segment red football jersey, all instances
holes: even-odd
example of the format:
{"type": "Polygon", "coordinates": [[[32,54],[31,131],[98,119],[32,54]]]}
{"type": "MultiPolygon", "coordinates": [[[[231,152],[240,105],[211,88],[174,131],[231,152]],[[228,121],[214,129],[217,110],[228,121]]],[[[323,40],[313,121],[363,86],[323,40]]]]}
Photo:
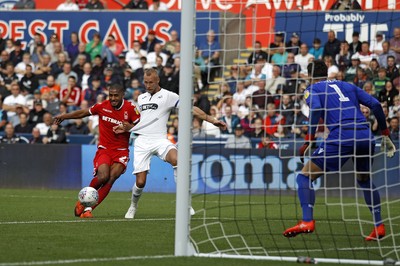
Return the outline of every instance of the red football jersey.
{"type": "MultiPolygon", "coordinates": [[[[72,103],[74,106],[78,106],[80,105],[81,97],[81,88],[77,87],[74,87],[68,99],[67,100],[67,104],[71,105],[72,103]]],[[[68,88],[66,87],[60,90],[60,100],[62,100],[68,93],[68,88]]]]}
{"type": "Polygon", "coordinates": [[[130,123],[137,123],[140,118],[140,114],[134,105],[130,101],[123,100],[122,106],[118,109],[114,109],[108,99],[102,103],[93,105],[88,111],[93,115],[99,115],[99,142],[98,147],[109,149],[129,149],[129,143],[130,133],[128,132],[120,134],[115,134],[113,131],[113,127],[117,125],[122,124],[122,121],[126,121],[130,123]]]}

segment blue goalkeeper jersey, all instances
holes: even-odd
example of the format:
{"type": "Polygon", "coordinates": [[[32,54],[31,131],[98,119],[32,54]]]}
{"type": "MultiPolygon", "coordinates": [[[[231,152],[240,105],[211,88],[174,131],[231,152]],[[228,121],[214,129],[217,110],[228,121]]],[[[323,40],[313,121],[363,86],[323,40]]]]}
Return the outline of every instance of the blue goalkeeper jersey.
{"type": "Polygon", "coordinates": [[[328,139],[333,140],[348,140],[356,138],[361,135],[373,137],[370,133],[369,124],[360,109],[360,103],[372,109],[381,126],[383,120],[386,126],[385,117],[379,102],[373,97],[361,89],[354,85],[346,82],[335,80],[326,80],[311,85],[305,90],[304,97],[310,109],[309,125],[309,133],[314,135],[320,118],[324,119],[324,123],[328,128],[330,132],[328,139]]]}

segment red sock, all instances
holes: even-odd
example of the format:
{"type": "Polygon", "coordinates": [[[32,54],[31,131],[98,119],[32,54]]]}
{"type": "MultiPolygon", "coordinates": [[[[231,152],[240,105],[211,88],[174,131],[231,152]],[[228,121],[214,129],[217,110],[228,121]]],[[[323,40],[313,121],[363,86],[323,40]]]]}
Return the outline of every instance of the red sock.
{"type": "Polygon", "coordinates": [[[89,186],[95,188],[97,191],[102,185],[98,179],[96,175],[91,181],[89,186]]]}
{"type": "Polygon", "coordinates": [[[91,208],[95,209],[106,197],[110,191],[112,187],[112,184],[108,183],[107,183],[103,185],[98,191],[99,196],[98,203],[93,207],[91,208]]]}

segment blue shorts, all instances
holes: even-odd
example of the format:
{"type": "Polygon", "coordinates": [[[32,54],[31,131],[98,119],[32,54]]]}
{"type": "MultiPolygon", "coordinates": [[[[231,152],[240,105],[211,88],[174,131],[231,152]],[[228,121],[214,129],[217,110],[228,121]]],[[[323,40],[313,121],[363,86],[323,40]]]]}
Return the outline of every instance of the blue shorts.
{"type": "Polygon", "coordinates": [[[373,162],[373,158],[375,147],[375,141],[371,139],[364,139],[348,142],[334,142],[330,141],[324,142],[315,150],[311,156],[312,162],[316,164],[319,168],[327,172],[340,170],[341,168],[350,157],[355,164],[355,168],[357,172],[369,172],[373,162]]]}

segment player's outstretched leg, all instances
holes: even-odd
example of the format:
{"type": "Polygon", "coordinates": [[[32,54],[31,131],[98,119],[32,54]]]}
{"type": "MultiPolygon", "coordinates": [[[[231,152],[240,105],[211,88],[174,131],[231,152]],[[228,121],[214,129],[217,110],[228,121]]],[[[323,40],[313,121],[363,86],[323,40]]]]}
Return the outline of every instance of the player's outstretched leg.
{"type": "Polygon", "coordinates": [[[315,192],[313,188],[313,184],[309,178],[301,173],[299,173],[296,179],[298,186],[298,195],[300,202],[302,210],[303,215],[303,219],[296,225],[290,228],[286,229],[282,234],[286,237],[294,237],[299,234],[306,233],[312,233],[315,229],[315,222],[313,219],[313,209],[315,202],[315,192]]]}
{"type": "Polygon", "coordinates": [[[125,218],[128,219],[134,219],[137,210],[138,204],[138,202],[142,194],[143,188],[144,187],[140,188],[135,184],[132,189],[132,193],[131,204],[128,210],[125,215],[125,218]]]}
{"type": "MultiPolygon", "coordinates": [[[[81,204],[79,200],[75,203],[74,214],[76,217],[80,217],[81,215],[84,211],[85,207],[81,204]]],[[[97,176],[95,176],[91,181],[89,186],[95,188],[97,191],[102,185],[102,184],[99,180],[97,176]]]]}
{"type": "Polygon", "coordinates": [[[374,228],[368,237],[365,238],[366,241],[375,241],[384,237],[385,235],[385,228],[381,216],[380,195],[374,184],[370,178],[363,180],[358,180],[358,185],[363,189],[363,193],[365,201],[373,216],[375,225],[374,224],[374,228]]]}

